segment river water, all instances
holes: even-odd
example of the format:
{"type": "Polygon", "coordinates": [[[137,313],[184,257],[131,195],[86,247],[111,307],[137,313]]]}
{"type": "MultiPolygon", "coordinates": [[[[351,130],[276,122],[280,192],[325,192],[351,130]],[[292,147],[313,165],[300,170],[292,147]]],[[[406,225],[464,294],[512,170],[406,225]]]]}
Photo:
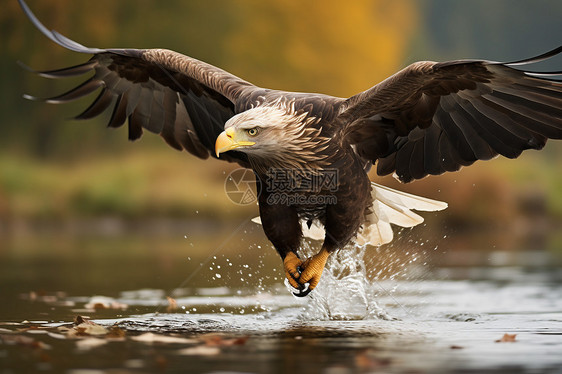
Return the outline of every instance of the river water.
{"type": "Polygon", "coordinates": [[[562,373],[562,250],[556,237],[541,249],[494,248],[494,237],[487,248],[461,249],[446,237],[415,241],[415,233],[406,232],[396,246],[377,248],[353,247],[339,253],[330,260],[319,287],[307,298],[294,298],[283,284],[282,268],[278,258],[259,230],[249,226],[216,230],[204,226],[188,229],[186,235],[139,232],[125,236],[118,233],[96,236],[43,233],[39,235],[11,237],[0,246],[0,373],[43,372],[63,372],[75,374],[176,372],[199,373],[283,373],[287,372],[322,373],[562,373]],[[102,328],[119,330],[118,336],[88,334],[72,336],[76,316],[86,316],[102,328]]]}

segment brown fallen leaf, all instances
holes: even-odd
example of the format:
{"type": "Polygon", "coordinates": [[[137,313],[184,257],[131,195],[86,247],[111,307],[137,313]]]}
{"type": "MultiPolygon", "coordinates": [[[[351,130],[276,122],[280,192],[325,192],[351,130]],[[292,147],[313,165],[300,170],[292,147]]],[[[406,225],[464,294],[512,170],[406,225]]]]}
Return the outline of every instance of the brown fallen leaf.
{"type": "Polygon", "coordinates": [[[501,339],[495,340],[496,343],[511,342],[516,342],[516,334],[509,334],[505,333],[501,339]]]}
{"type": "Polygon", "coordinates": [[[91,321],[85,317],[81,316],[76,316],[74,322],[76,325],[67,332],[67,337],[73,338],[74,337],[87,336],[104,335],[108,334],[109,330],[102,326],[91,321]]]}
{"type": "Polygon", "coordinates": [[[166,311],[169,313],[176,311],[178,308],[177,301],[173,298],[169,296],[167,296],[168,305],[166,311]]]}

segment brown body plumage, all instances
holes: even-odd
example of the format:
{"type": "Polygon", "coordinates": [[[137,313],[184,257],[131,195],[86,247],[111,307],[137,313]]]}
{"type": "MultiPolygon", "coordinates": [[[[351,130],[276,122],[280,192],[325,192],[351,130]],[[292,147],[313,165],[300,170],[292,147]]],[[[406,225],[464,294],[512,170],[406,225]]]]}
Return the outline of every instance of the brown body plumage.
{"type": "Polygon", "coordinates": [[[37,73],[45,77],[58,78],[94,72],[94,76],[77,88],[45,101],[55,103],[71,101],[101,89],[97,98],[77,119],[89,119],[112,107],[112,113],[108,126],[116,128],[128,122],[129,140],[140,138],[144,129],[161,135],[169,145],[204,159],[210,156],[234,162],[255,172],[259,189],[259,209],[264,231],[283,259],[287,278],[299,296],[304,296],[317,285],[326,260],[331,252],[344,246],[358,234],[362,243],[381,244],[392,239],[391,223],[407,227],[420,223],[423,219],[409,210],[440,210],[447,204],[405,194],[372,184],[367,177],[367,170],[376,162],[378,175],[393,173],[404,182],[459,169],[478,160],[485,160],[501,155],[515,159],[524,149],[541,149],[549,138],[562,139],[562,83],[548,78],[561,73],[531,73],[515,69],[562,52],[562,46],[540,57],[509,63],[499,63],[481,60],[415,63],[370,89],[347,99],[318,94],[293,93],[260,88],[216,67],[170,50],[108,49],[87,48],[53,31],[47,30],[34,16],[23,1],[18,1],[35,26],[56,43],[71,50],[95,55],[83,65],[58,70],[37,73]],[[325,239],[319,254],[303,262],[296,256],[304,235],[325,239]],[[293,190],[270,186],[274,170],[285,170],[290,176],[293,190]],[[301,187],[328,172],[336,172],[336,185],[305,189],[301,187]],[[275,194],[293,192],[296,185],[301,201],[289,203],[271,199],[275,194]],[[321,235],[312,232],[311,226],[325,228],[321,235]],[[330,200],[317,201],[319,196],[332,196],[330,200]]]}

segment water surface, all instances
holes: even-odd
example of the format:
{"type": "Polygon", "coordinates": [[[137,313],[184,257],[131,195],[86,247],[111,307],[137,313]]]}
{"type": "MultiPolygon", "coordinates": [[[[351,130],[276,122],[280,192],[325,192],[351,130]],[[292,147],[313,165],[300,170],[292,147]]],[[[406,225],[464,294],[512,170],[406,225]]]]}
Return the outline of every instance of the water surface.
{"type": "Polygon", "coordinates": [[[110,369],[116,372],[177,372],[200,373],[214,372],[279,373],[289,372],[326,373],[381,372],[390,373],[462,373],[479,372],[524,373],[562,372],[562,249],[555,246],[537,250],[503,249],[489,249],[456,250],[446,239],[417,240],[407,232],[395,246],[379,248],[355,248],[338,254],[329,265],[317,290],[305,299],[294,298],[284,286],[279,259],[258,230],[249,225],[208,231],[204,228],[187,230],[185,235],[152,234],[85,236],[47,234],[34,237],[12,238],[2,244],[0,255],[0,373],[40,372],[95,373],[110,369]],[[79,314],[106,328],[116,327],[125,337],[92,336],[70,337],[66,329],[74,329],[73,321],[79,314]],[[508,334],[514,342],[495,342],[508,334]],[[167,295],[176,301],[172,306],[167,295]]]}

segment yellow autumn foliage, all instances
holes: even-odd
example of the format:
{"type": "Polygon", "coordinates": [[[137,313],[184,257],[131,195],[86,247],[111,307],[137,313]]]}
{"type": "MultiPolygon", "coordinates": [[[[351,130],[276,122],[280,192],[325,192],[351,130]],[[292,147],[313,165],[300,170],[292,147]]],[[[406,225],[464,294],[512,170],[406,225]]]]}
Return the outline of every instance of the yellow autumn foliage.
{"type": "Polygon", "coordinates": [[[271,2],[248,0],[238,4],[240,13],[245,19],[230,33],[226,47],[228,54],[228,64],[243,77],[252,77],[256,84],[279,89],[320,92],[340,96],[349,96],[366,89],[395,72],[404,63],[406,51],[417,22],[416,4],[412,1],[357,0],[346,2],[336,0],[310,1],[286,0],[271,2]],[[248,64],[249,59],[256,64],[248,64]]]}

